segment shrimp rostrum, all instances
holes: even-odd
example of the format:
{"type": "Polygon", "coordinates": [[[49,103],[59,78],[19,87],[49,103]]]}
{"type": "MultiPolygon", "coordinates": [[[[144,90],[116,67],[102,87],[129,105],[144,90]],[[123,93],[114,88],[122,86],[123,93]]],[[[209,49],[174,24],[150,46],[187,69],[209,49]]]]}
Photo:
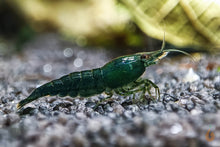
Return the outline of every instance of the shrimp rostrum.
{"type": "Polygon", "coordinates": [[[173,49],[164,49],[164,44],[161,49],[156,51],[150,52],[143,52],[130,55],[127,55],[116,58],[104,65],[103,67],[79,72],[74,72],[64,76],[60,78],[47,83],[34,90],[26,99],[22,100],[17,104],[17,108],[20,109],[25,105],[41,97],[58,95],[61,97],[67,96],[74,97],[80,96],[83,97],[87,97],[91,96],[105,92],[109,98],[115,93],[119,95],[126,96],[133,94],[137,92],[141,92],[141,97],[144,97],[146,92],[151,96],[150,88],[155,88],[156,96],[158,99],[160,96],[160,94],[158,86],[148,79],[143,79],[139,77],[145,72],[145,68],[156,63],[163,58],[170,52],[180,52],[189,55],[188,53],[179,50],[173,49]]]}

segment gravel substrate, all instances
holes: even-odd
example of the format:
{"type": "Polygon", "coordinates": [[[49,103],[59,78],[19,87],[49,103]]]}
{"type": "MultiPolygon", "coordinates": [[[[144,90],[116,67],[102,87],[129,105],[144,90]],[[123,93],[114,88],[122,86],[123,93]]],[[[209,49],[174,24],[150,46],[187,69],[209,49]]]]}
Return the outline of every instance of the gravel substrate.
{"type": "MultiPolygon", "coordinates": [[[[145,103],[138,102],[138,93],[134,101],[131,96],[126,97],[114,95],[113,98],[100,104],[96,109],[94,109],[99,99],[105,96],[104,94],[87,98],[72,98],[68,97],[60,98],[58,96],[41,98],[25,106],[19,113],[16,108],[16,104],[21,100],[27,97],[36,87],[56,78],[74,71],[78,71],[100,67],[109,61],[113,56],[116,57],[110,50],[101,49],[94,49],[78,47],[61,40],[54,35],[43,35],[28,44],[22,53],[8,56],[0,56],[0,147],[26,146],[31,147],[35,146],[40,147],[63,147],[82,146],[86,147],[91,146],[151,146],[158,147],[167,146],[172,147],[220,146],[220,74],[217,70],[220,65],[220,60],[219,56],[200,54],[200,58],[199,62],[193,62],[190,58],[183,56],[165,58],[159,64],[150,66],[143,77],[153,80],[159,87],[161,92],[161,101],[149,101],[145,103]],[[211,139],[214,133],[214,140],[211,139]]],[[[146,98],[150,97],[146,93],[146,98]]]]}

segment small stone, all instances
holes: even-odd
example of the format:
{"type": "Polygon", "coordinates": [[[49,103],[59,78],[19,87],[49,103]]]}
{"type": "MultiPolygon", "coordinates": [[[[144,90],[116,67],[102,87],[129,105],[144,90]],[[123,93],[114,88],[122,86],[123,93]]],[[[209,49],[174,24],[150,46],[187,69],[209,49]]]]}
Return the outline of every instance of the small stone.
{"type": "Polygon", "coordinates": [[[86,115],[82,112],[77,112],[76,115],[77,119],[85,119],[86,117],[86,115]]]}
{"type": "Polygon", "coordinates": [[[11,113],[11,109],[10,108],[4,107],[2,111],[6,114],[7,114],[11,113]]]}
{"type": "Polygon", "coordinates": [[[190,111],[191,115],[199,116],[198,115],[203,113],[200,109],[196,108],[192,110],[191,109],[191,113],[190,111]]]}
{"type": "Polygon", "coordinates": [[[164,111],[165,107],[163,104],[164,103],[159,102],[158,103],[154,103],[149,105],[148,110],[153,111],[157,113],[164,111]]]}
{"type": "Polygon", "coordinates": [[[186,93],[182,92],[181,91],[180,96],[184,96],[185,94],[186,93]]]}
{"type": "Polygon", "coordinates": [[[1,98],[1,103],[4,104],[8,103],[9,101],[7,97],[3,96],[1,98]]]}
{"type": "Polygon", "coordinates": [[[127,109],[124,113],[124,116],[127,118],[132,118],[133,114],[132,111],[128,110],[127,109]]]}
{"type": "Polygon", "coordinates": [[[117,113],[108,113],[108,115],[107,116],[112,119],[115,119],[117,115],[115,114],[117,113]]]}
{"type": "Polygon", "coordinates": [[[190,101],[186,103],[186,108],[189,112],[190,111],[195,108],[195,104],[191,101],[190,101]]]}
{"type": "Polygon", "coordinates": [[[98,106],[96,109],[98,113],[99,112],[100,114],[104,114],[104,110],[103,110],[102,106],[98,106]]]}
{"type": "Polygon", "coordinates": [[[217,108],[212,104],[205,104],[207,105],[203,105],[202,110],[203,112],[210,113],[216,113],[217,112],[217,108]]]}
{"type": "Polygon", "coordinates": [[[94,102],[86,102],[85,105],[87,107],[94,108],[97,104],[94,102]]]}
{"type": "Polygon", "coordinates": [[[179,108],[178,104],[174,103],[171,103],[170,105],[173,111],[176,112],[180,109],[179,108]]]}
{"type": "Polygon", "coordinates": [[[101,122],[98,120],[92,119],[88,121],[88,123],[87,127],[88,131],[95,133],[99,131],[101,129],[102,125],[103,122],[101,122]]]}
{"type": "Polygon", "coordinates": [[[124,108],[127,110],[131,110],[133,112],[139,111],[140,110],[137,105],[136,105],[132,104],[134,105],[129,105],[124,108]]]}
{"type": "Polygon", "coordinates": [[[173,134],[177,134],[181,132],[182,130],[183,132],[183,128],[181,124],[177,123],[176,123],[170,128],[170,132],[173,134]]]}
{"type": "Polygon", "coordinates": [[[193,70],[191,67],[188,72],[185,76],[183,80],[185,82],[193,82],[199,80],[200,78],[193,70]]]}
{"type": "Polygon", "coordinates": [[[72,106],[73,103],[68,101],[56,101],[52,104],[56,105],[53,107],[53,110],[59,110],[59,107],[63,108],[67,108],[71,106],[72,106]]]}
{"type": "Polygon", "coordinates": [[[16,114],[11,113],[13,114],[8,114],[6,117],[4,124],[5,126],[9,126],[19,121],[20,119],[20,117],[16,114]]]}
{"type": "Polygon", "coordinates": [[[113,110],[113,109],[109,104],[105,104],[107,105],[104,105],[104,110],[107,112],[112,112],[113,110]]]}
{"type": "Polygon", "coordinates": [[[60,113],[59,111],[53,111],[52,114],[53,116],[57,116],[61,114],[60,113]]]}
{"type": "MultiPolygon", "coordinates": [[[[163,98],[163,102],[166,102],[167,103],[171,101],[175,102],[175,101],[179,100],[178,96],[168,94],[164,94],[163,98]]],[[[183,95],[186,93],[181,94],[183,95]]]]}
{"type": "Polygon", "coordinates": [[[50,116],[50,114],[49,110],[47,106],[42,105],[38,107],[40,108],[38,109],[40,113],[41,112],[43,115],[50,116]]]}
{"type": "Polygon", "coordinates": [[[132,101],[124,101],[121,105],[124,107],[126,107],[133,104],[132,101]]]}
{"type": "Polygon", "coordinates": [[[220,82],[216,82],[214,85],[214,88],[219,91],[220,91],[220,82]]]}
{"type": "Polygon", "coordinates": [[[113,104],[113,108],[114,110],[113,111],[118,114],[122,114],[125,110],[123,106],[122,108],[122,105],[118,104],[113,104]]]}
{"type": "Polygon", "coordinates": [[[220,101],[214,101],[213,104],[217,107],[215,108],[220,109],[220,101]]]}
{"type": "Polygon", "coordinates": [[[47,101],[48,103],[52,103],[56,101],[58,99],[54,97],[51,98],[48,98],[47,101]]]}
{"type": "Polygon", "coordinates": [[[220,92],[213,94],[213,98],[215,99],[219,99],[220,101],[220,92]]]}
{"type": "Polygon", "coordinates": [[[143,118],[141,117],[136,116],[132,119],[134,120],[134,124],[138,127],[141,127],[143,124],[143,118]]]}

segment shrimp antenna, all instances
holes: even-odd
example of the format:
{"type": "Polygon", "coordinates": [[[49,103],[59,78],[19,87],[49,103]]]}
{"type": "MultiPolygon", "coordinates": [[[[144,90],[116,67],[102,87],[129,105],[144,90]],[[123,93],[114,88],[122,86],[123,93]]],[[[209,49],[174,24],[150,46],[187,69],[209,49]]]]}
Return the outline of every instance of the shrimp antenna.
{"type": "Polygon", "coordinates": [[[190,54],[184,51],[176,49],[165,49],[166,52],[179,52],[184,54],[190,57],[193,61],[194,63],[196,61],[194,57],[190,54]]]}
{"type": "MultiPolygon", "coordinates": [[[[165,51],[172,52],[179,52],[184,54],[190,57],[193,61],[194,63],[196,61],[194,57],[190,54],[184,51],[179,50],[175,49],[165,49],[165,51]]],[[[164,32],[163,41],[161,49],[161,52],[163,52],[165,47],[165,30],[164,32]]]]}
{"type": "Polygon", "coordinates": [[[163,51],[165,47],[165,30],[164,32],[163,41],[161,49],[161,51],[163,51]]]}

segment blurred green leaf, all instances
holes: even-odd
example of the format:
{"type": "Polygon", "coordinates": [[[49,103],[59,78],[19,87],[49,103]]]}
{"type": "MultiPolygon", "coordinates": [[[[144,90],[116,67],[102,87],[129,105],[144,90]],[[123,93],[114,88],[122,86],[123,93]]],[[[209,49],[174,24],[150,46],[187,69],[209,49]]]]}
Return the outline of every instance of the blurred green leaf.
{"type": "Polygon", "coordinates": [[[218,0],[152,0],[118,0],[125,5],[134,17],[133,19],[138,26],[147,34],[152,37],[162,40],[164,35],[164,30],[166,33],[166,41],[167,41],[177,46],[191,46],[203,48],[207,49],[220,48],[220,1],[218,0]]]}

